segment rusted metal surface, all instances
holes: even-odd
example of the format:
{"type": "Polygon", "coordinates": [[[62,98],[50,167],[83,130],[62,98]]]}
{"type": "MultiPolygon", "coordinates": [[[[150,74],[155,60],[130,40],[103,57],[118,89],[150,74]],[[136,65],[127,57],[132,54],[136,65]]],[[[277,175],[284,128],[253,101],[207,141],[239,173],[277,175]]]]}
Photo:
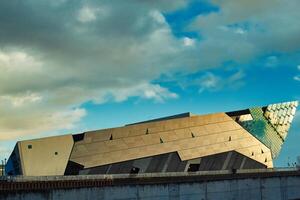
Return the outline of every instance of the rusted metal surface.
{"type": "Polygon", "coordinates": [[[90,175],[68,176],[56,176],[34,177],[12,176],[0,177],[0,192],[25,191],[35,191],[59,189],[85,188],[92,187],[101,187],[127,185],[161,184],[191,182],[205,182],[223,180],[237,179],[260,178],[281,177],[300,176],[300,171],[296,169],[283,169],[279,170],[275,169],[266,169],[262,170],[239,170],[235,171],[227,170],[222,171],[196,172],[189,173],[185,172],[168,173],[130,174],[108,175],[90,175]]]}

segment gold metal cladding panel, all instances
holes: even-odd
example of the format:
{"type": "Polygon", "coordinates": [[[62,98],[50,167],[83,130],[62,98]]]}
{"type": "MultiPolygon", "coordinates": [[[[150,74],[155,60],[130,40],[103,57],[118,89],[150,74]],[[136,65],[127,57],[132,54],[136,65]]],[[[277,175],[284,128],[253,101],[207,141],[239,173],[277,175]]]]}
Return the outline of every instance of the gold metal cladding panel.
{"type": "Polygon", "coordinates": [[[213,154],[222,152],[227,151],[235,150],[240,152],[250,158],[252,154],[248,153],[248,149],[252,147],[253,147],[260,150],[259,151],[255,150],[254,156],[256,153],[256,157],[251,157],[255,160],[270,167],[274,166],[273,165],[272,162],[270,149],[269,149],[261,143],[258,140],[248,133],[244,133],[247,131],[241,130],[240,131],[241,135],[245,135],[242,139],[229,141],[224,143],[222,143],[226,145],[223,150],[221,146],[216,146],[215,144],[208,146],[202,146],[197,148],[186,150],[180,151],[178,152],[182,160],[189,160],[195,158],[213,154]],[[264,154],[263,156],[259,156],[260,154],[264,154]],[[267,162],[265,161],[266,157],[267,155],[267,162]],[[263,150],[263,153],[260,151],[263,150]]]}
{"type": "Polygon", "coordinates": [[[69,159],[70,155],[73,145],[73,139],[72,135],[65,135],[61,136],[51,137],[45,138],[32,140],[28,140],[24,141],[18,143],[20,153],[20,157],[22,165],[23,175],[26,176],[42,176],[59,175],[63,175],[65,171],[65,168],[69,159]]]}
{"type": "Polygon", "coordinates": [[[129,135],[129,137],[132,136],[144,135],[146,132],[146,130],[139,130],[133,129],[129,129],[128,137],[129,135]]]}
{"type": "Polygon", "coordinates": [[[179,139],[177,135],[176,136],[175,131],[167,131],[163,132],[160,132],[159,135],[160,137],[164,142],[168,142],[172,141],[177,140],[179,139]]]}
{"type": "Polygon", "coordinates": [[[190,131],[195,135],[193,136],[197,136],[206,135],[207,133],[204,125],[200,126],[190,127],[190,131]]]}
{"type": "Polygon", "coordinates": [[[122,140],[124,139],[116,139],[118,140],[114,140],[106,141],[104,142],[106,147],[108,148],[108,151],[115,151],[128,148],[129,146],[122,140]]]}
{"type": "Polygon", "coordinates": [[[103,142],[97,142],[85,144],[78,144],[74,145],[73,150],[71,155],[71,159],[74,158],[78,157],[91,155],[95,154],[104,153],[110,150],[108,148],[106,145],[104,140],[103,142]]]}
{"type": "Polygon", "coordinates": [[[136,136],[132,137],[122,138],[122,139],[126,144],[128,148],[132,148],[140,146],[142,146],[146,145],[142,139],[142,137],[140,136],[136,136]]]}
{"type": "Polygon", "coordinates": [[[84,141],[89,142],[93,142],[109,140],[111,135],[111,131],[109,129],[105,129],[105,130],[94,131],[86,132],[85,135],[84,141]]]}
{"type": "Polygon", "coordinates": [[[165,130],[166,128],[164,124],[165,123],[161,123],[161,126],[149,127],[148,129],[148,133],[155,133],[160,132],[165,130]]]}
{"type": "Polygon", "coordinates": [[[178,139],[191,138],[192,136],[190,129],[186,128],[188,129],[179,129],[175,130],[175,133],[178,138],[178,139]]]}
{"type": "Polygon", "coordinates": [[[85,168],[94,167],[92,166],[102,165],[119,162],[146,157],[157,155],[165,153],[168,153],[176,151],[176,150],[175,146],[165,143],[167,144],[163,144],[159,144],[151,145],[140,147],[129,149],[124,150],[120,151],[108,152],[101,155],[95,155],[86,161],[82,158],[78,159],[74,159],[79,163],[83,163],[83,160],[84,162],[85,168]]]}
{"type": "MultiPolygon", "coordinates": [[[[173,151],[178,149],[178,145],[174,144],[169,144],[161,146],[160,147],[159,149],[153,148],[152,151],[153,153],[145,151],[145,153],[153,155],[164,153],[167,151],[173,151]],[[164,148],[167,147],[169,148],[164,148]]],[[[149,144],[158,143],[159,135],[155,134],[149,134],[147,135],[143,135],[143,142],[149,144]]],[[[177,138],[177,140],[180,138],[187,138],[185,137],[192,138],[191,133],[189,129],[184,129],[180,130],[176,130],[177,133],[175,134],[177,138]]],[[[129,145],[127,141],[127,147],[130,148],[137,146],[142,143],[142,142],[134,140],[134,142],[130,144],[129,145]]],[[[84,152],[84,154],[80,154],[79,152],[75,153],[78,155],[70,157],[73,159],[84,155],[87,156],[86,151],[86,149],[82,148],[84,152]]],[[[189,146],[187,142],[186,144],[181,144],[182,148],[186,148],[189,146]]],[[[100,152],[97,152],[94,151],[89,153],[92,153],[90,154],[91,156],[96,154],[100,152]]],[[[109,145],[111,141],[107,141],[103,146],[109,145]]],[[[119,149],[113,149],[113,147],[109,149],[112,152],[119,149]]],[[[226,118],[226,114],[222,114],[222,119],[226,118]]],[[[163,126],[165,124],[162,122],[160,122],[159,126],[163,126]]],[[[207,118],[207,119],[211,121],[212,117],[211,116],[207,118]]],[[[170,135],[174,135],[174,132],[169,132],[170,135]]],[[[114,128],[113,133],[114,133],[118,130],[114,128]]],[[[204,121],[205,117],[201,117],[202,121],[204,121]]],[[[135,124],[135,130],[139,130],[138,129],[135,124]]],[[[102,151],[102,153],[109,152],[107,151],[102,151]]],[[[126,139],[130,140],[130,137],[126,138],[126,139]]],[[[167,141],[162,140],[166,143],[167,141]]],[[[187,120],[185,119],[185,121],[189,121],[187,120]]],[[[111,155],[114,157],[116,156],[111,155]]],[[[119,130],[121,129],[120,127],[119,130]]],[[[87,144],[90,145],[92,144],[87,144]]]]}
{"type": "Polygon", "coordinates": [[[239,129],[243,128],[239,126],[235,121],[231,120],[232,121],[221,122],[218,124],[223,131],[236,130],[234,129],[239,129]]]}
{"type": "MultiPolygon", "coordinates": [[[[262,146],[262,144],[255,138],[253,136],[242,129],[234,131],[239,134],[230,136],[232,137],[231,138],[230,142],[229,140],[219,144],[225,144],[225,146],[221,145],[222,146],[218,146],[218,144],[214,144],[209,142],[205,142],[207,146],[202,146],[186,150],[182,150],[178,151],[179,154],[182,160],[188,160],[193,159],[199,157],[210,155],[221,151],[221,152],[234,150],[242,148],[246,148],[251,146],[258,145],[262,146]]],[[[269,149],[263,145],[264,150],[269,149]]]]}
{"type": "MultiPolygon", "coordinates": [[[[114,152],[107,152],[106,156],[93,156],[90,160],[93,160],[92,164],[93,163],[98,163],[99,166],[101,162],[103,164],[104,164],[109,161],[106,159],[102,158],[107,156],[115,158],[112,160],[126,160],[130,159],[135,156],[135,158],[145,157],[148,156],[160,154],[168,152],[172,152],[177,150],[181,148],[188,148],[192,144],[196,144],[195,141],[187,140],[184,142],[183,140],[176,140],[178,141],[164,143],[157,146],[153,146],[153,145],[142,147],[135,151],[132,155],[127,153],[126,150],[121,151],[123,152],[123,157],[121,158],[117,158],[114,152]],[[98,157],[99,159],[95,161],[95,157],[97,158],[98,157]],[[181,141],[181,147],[178,145],[181,141]],[[140,157],[138,154],[141,152],[141,153],[140,157]]],[[[142,136],[145,142],[146,141],[151,141],[151,138],[155,137],[155,143],[160,143],[160,138],[158,134],[149,134],[142,136]]],[[[188,129],[186,130],[182,130],[177,132],[181,134],[185,134],[187,136],[191,139],[191,134],[190,134],[188,129]],[[186,134],[187,133],[188,132],[189,134],[186,134]]],[[[71,157],[74,159],[82,162],[81,158],[80,160],[76,159],[76,157],[71,157]]],[[[174,134],[174,132],[169,132],[169,134],[174,134]]],[[[209,141],[214,142],[213,138],[209,141]]],[[[95,153],[94,151],[91,155],[92,155],[96,154],[95,153]]],[[[202,142],[204,140],[200,138],[202,142]]],[[[152,144],[154,142],[152,142],[148,144],[152,144]]]]}
{"type": "MultiPolygon", "coordinates": [[[[208,155],[239,149],[245,149],[248,147],[262,144],[255,138],[224,113],[202,116],[196,116],[180,119],[169,120],[158,122],[151,122],[149,124],[133,125],[133,131],[130,129],[132,126],[125,127],[125,129],[119,128],[113,130],[113,135],[117,132],[123,130],[127,132],[127,137],[122,138],[125,144],[120,146],[110,144],[115,140],[106,141],[104,147],[110,146],[109,151],[91,151],[89,155],[84,158],[77,156],[70,157],[72,160],[85,166],[86,168],[134,159],[135,159],[177,151],[182,160],[188,160],[208,155]],[[139,126],[143,127],[142,135],[129,137],[130,133],[137,133],[140,131],[139,126]],[[191,124],[198,126],[189,127],[191,124]],[[154,132],[160,130],[164,130],[156,133],[154,132]],[[152,129],[148,126],[152,125],[152,129]],[[154,128],[159,125],[159,128],[154,128]]],[[[90,148],[75,149],[79,155],[86,155],[87,149],[90,150],[90,148]],[[80,151],[84,151],[85,152],[80,154],[80,151]]],[[[91,143],[87,144],[88,147],[91,143]]],[[[91,149],[95,149],[96,147],[91,148],[91,149]]]]}
{"type": "Polygon", "coordinates": [[[111,133],[113,137],[113,139],[118,139],[126,137],[128,137],[129,133],[130,132],[126,130],[122,130],[121,128],[116,128],[112,130],[111,133]]]}
{"type": "Polygon", "coordinates": [[[116,151],[131,148],[153,144],[160,143],[160,138],[158,134],[148,134],[148,135],[129,137],[120,139],[104,141],[105,142],[98,142],[86,144],[75,145],[73,151],[71,158],[72,159],[73,159],[84,156],[91,156],[95,154],[99,154],[103,153],[116,151]]]}
{"type": "Polygon", "coordinates": [[[214,133],[221,132],[222,131],[220,127],[219,128],[218,124],[206,124],[208,125],[204,125],[205,130],[206,128],[207,133],[212,134],[210,133],[214,133]]]}
{"type": "Polygon", "coordinates": [[[88,143],[98,141],[105,141],[110,139],[111,135],[116,139],[121,138],[132,136],[142,135],[147,132],[151,134],[152,133],[156,133],[164,131],[179,129],[188,128],[192,126],[196,126],[227,121],[232,119],[224,113],[217,113],[215,114],[211,114],[200,116],[195,116],[176,119],[173,119],[156,122],[152,122],[127,126],[123,127],[107,129],[95,131],[86,132],[85,135],[84,141],[78,142],[79,143],[88,143]]]}
{"type": "Polygon", "coordinates": [[[111,163],[124,161],[134,159],[146,157],[175,151],[177,150],[176,146],[166,143],[159,143],[159,144],[143,146],[141,147],[127,149],[119,151],[109,152],[101,154],[89,156],[87,159],[87,157],[83,158],[75,158],[72,160],[79,163],[85,165],[85,167],[92,167],[94,163],[95,165],[93,166],[109,164],[111,163]]]}
{"type": "Polygon", "coordinates": [[[159,144],[160,142],[160,135],[158,134],[149,134],[141,136],[141,138],[144,144],[146,145],[159,144]]]}

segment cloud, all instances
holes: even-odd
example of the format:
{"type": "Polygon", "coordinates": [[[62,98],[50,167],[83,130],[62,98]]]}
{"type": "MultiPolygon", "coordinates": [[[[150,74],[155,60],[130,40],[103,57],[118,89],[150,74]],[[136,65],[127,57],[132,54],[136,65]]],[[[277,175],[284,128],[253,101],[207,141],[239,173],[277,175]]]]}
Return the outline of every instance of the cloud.
{"type": "Polygon", "coordinates": [[[233,89],[237,89],[244,85],[244,83],[243,79],[245,75],[242,71],[239,71],[227,77],[224,77],[216,75],[210,72],[208,72],[193,83],[196,84],[199,86],[199,92],[209,91],[213,92],[218,91],[225,88],[233,89]]]}
{"type": "Polygon", "coordinates": [[[200,87],[199,92],[203,92],[205,90],[216,90],[220,89],[222,83],[221,82],[221,78],[211,73],[206,73],[205,75],[201,77],[199,81],[200,87]]]}
{"type": "MultiPolygon", "coordinates": [[[[86,102],[103,103],[109,101],[123,101],[131,97],[136,97],[161,102],[179,96],[169,89],[152,82],[163,75],[176,78],[176,74],[190,75],[203,70],[222,66],[228,61],[243,65],[255,58],[277,52],[289,53],[300,49],[300,27],[296,25],[300,16],[298,11],[299,1],[291,0],[287,3],[280,0],[251,1],[245,0],[238,1],[230,0],[225,1],[215,0],[211,2],[218,8],[212,12],[198,15],[185,30],[199,33],[199,38],[186,37],[176,38],[163,14],[186,8],[188,2],[184,0],[162,1],[135,0],[129,1],[102,1],[86,0],[76,1],[62,0],[49,3],[45,0],[31,0],[25,1],[17,0],[15,1],[0,1],[0,114],[0,139],[11,138],[46,131],[72,128],[88,112],[80,106],[86,102]]],[[[217,91],[224,88],[242,87],[244,74],[242,69],[226,77],[211,73],[192,81],[200,87],[200,91],[217,91]]]]}
{"type": "Polygon", "coordinates": [[[183,40],[184,45],[187,46],[194,46],[195,44],[195,40],[188,37],[184,37],[183,40]]]}
{"type": "MultiPolygon", "coordinates": [[[[296,26],[297,20],[300,16],[297,8],[300,6],[300,2],[296,0],[292,0],[287,2],[280,0],[266,0],[262,1],[256,0],[252,1],[244,0],[239,1],[231,0],[224,1],[218,0],[211,1],[215,6],[219,7],[219,11],[212,12],[198,15],[189,26],[188,30],[198,32],[202,39],[199,43],[199,52],[203,52],[199,56],[199,60],[202,60],[201,65],[209,67],[220,65],[227,61],[232,61],[240,64],[245,63],[253,59],[271,54],[275,52],[286,53],[297,51],[300,49],[300,38],[296,35],[300,35],[300,27],[296,26]]],[[[270,65],[276,64],[276,60],[270,58],[270,65]]]]}
{"type": "Polygon", "coordinates": [[[141,98],[148,99],[152,99],[156,101],[157,102],[163,102],[167,99],[174,98],[178,98],[178,94],[169,91],[165,88],[164,88],[160,86],[161,85],[144,83],[145,84],[138,85],[134,87],[123,90],[117,89],[112,92],[112,96],[116,99],[114,100],[118,102],[126,100],[129,97],[136,96],[140,96],[141,98]]]}
{"type": "Polygon", "coordinates": [[[103,18],[108,17],[109,13],[110,13],[110,9],[107,7],[102,6],[92,7],[85,5],[79,10],[77,18],[79,22],[85,23],[95,21],[99,16],[100,20],[103,20],[103,18]]]}
{"type": "MultiPolygon", "coordinates": [[[[300,81],[300,75],[297,75],[292,78],[296,81],[300,81]]],[[[300,71],[300,65],[298,65],[297,68],[298,71],[300,71]]]]}
{"type": "Polygon", "coordinates": [[[37,94],[33,93],[28,93],[21,96],[16,96],[18,95],[12,96],[0,96],[0,101],[5,102],[5,101],[9,103],[14,107],[20,107],[24,105],[24,104],[28,104],[35,103],[42,100],[42,97],[37,94]]]}
{"type": "Polygon", "coordinates": [[[300,75],[296,75],[298,76],[294,76],[293,79],[297,81],[300,81],[300,75]]]}
{"type": "Polygon", "coordinates": [[[163,102],[168,99],[177,98],[178,95],[159,85],[150,83],[163,73],[168,73],[180,67],[183,63],[175,58],[186,50],[180,39],[174,37],[162,14],[181,7],[185,5],[185,1],[177,0],[171,3],[164,1],[101,2],[89,0],[72,2],[74,1],[63,0],[53,3],[43,0],[31,0],[25,1],[0,1],[0,106],[0,140],[4,140],[29,135],[63,129],[72,129],[88,112],[80,106],[85,102],[104,103],[108,101],[120,102],[132,97],[152,100],[156,102],[163,102]]]}
{"type": "Polygon", "coordinates": [[[271,68],[276,67],[277,66],[279,62],[277,57],[275,56],[270,56],[268,57],[267,57],[265,66],[271,68]]]}
{"type": "Polygon", "coordinates": [[[96,9],[95,9],[88,7],[84,7],[80,9],[78,15],[78,20],[81,22],[88,22],[96,20],[96,9]]]}

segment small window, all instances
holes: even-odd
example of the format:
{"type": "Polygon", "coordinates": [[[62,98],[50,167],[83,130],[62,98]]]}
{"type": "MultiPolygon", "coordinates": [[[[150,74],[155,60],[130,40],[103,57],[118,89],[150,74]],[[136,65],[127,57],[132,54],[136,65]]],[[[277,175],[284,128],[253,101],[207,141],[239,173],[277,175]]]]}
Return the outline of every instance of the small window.
{"type": "Polygon", "coordinates": [[[160,143],[163,143],[163,141],[160,137],[160,143]]]}
{"type": "Polygon", "coordinates": [[[32,149],[32,145],[28,145],[28,149],[32,149]]]}
{"type": "Polygon", "coordinates": [[[194,139],[195,136],[192,131],[191,133],[191,135],[194,139]]]}
{"type": "Polygon", "coordinates": [[[136,167],[132,167],[132,170],[131,168],[130,174],[138,174],[140,169],[141,168],[136,167]]]}
{"type": "Polygon", "coordinates": [[[58,155],[58,152],[55,152],[55,155],[58,155]]]}
{"type": "Polygon", "coordinates": [[[200,164],[190,164],[188,168],[188,172],[192,172],[199,171],[200,164]]]}

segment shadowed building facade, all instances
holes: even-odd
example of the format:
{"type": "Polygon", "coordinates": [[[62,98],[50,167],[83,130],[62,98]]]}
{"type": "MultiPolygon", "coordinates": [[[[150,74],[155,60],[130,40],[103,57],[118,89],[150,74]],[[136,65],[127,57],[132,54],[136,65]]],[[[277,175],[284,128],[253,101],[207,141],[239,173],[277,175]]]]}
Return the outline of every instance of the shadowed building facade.
{"type": "Polygon", "coordinates": [[[53,175],[101,174],[138,173],[165,172],[198,171],[233,169],[273,168],[273,159],[277,157],[284,142],[296,111],[298,102],[294,101],[230,112],[201,115],[195,115],[188,113],[127,125],[123,127],[106,129],[71,135],[67,135],[31,140],[17,142],[6,166],[6,172],[10,175],[25,175],[30,176],[53,175]]]}

